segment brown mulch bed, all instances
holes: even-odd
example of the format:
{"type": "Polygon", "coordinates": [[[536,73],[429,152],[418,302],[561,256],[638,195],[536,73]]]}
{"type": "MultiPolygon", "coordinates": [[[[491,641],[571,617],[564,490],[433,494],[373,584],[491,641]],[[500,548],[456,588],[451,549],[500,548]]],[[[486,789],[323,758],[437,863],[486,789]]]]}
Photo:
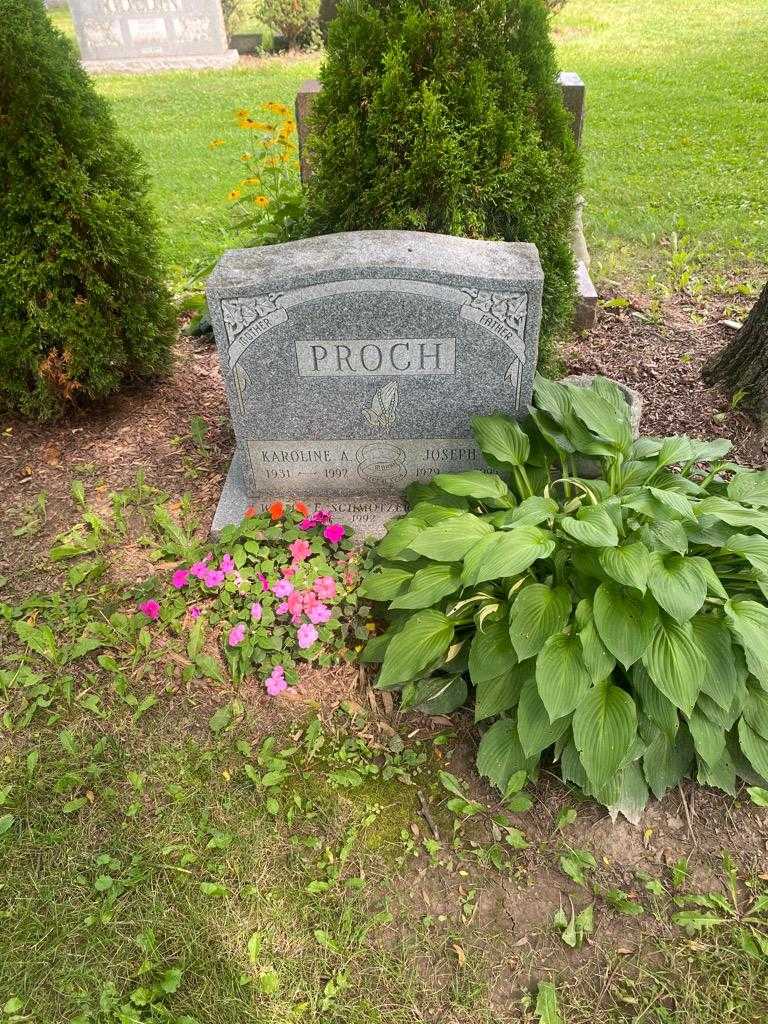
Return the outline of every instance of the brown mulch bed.
{"type": "Polygon", "coordinates": [[[681,294],[665,302],[660,323],[649,313],[648,303],[639,298],[622,309],[601,308],[595,330],[571,341],[563,356],[569,373],[598,373],[615,379],[637,390],[644,398],[641,433],[655,435],[686,434],[695,437],[729,437],[734,443],[734,459],[759,468],[768,464],[768,439],[757,424],[738,408],[734,409],[726,393],[720,389],[706,387],[701,379],[701,366],[733,337],[733,329],[719,324],[729,300],[715,296],[703,303],[681,294]]]}

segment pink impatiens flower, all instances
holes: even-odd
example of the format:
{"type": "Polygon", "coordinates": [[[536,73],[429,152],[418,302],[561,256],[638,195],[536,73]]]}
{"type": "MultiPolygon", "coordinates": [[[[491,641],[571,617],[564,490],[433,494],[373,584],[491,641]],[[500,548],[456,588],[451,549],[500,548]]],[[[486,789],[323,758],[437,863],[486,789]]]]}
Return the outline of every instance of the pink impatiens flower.
{"type": "Polygon", "coordinates": [[[208,570],[208,567],[206,561],[202,560],[195,563],[191,566],[189,571],[191,575],[201,580],[203,579],[208,570]]]}
{"type": "Polygon", "coordinates": [[[251,604],[250,611],[251,617],[256,621],[260,620],[262,616],[262,606],[259,602],[255,602],[251,604]]]}
{"type": "Polygon", "coordinates": [[[329,621],[331,614],[331,609],[327,606],[319,602],[317,602],[310,607],[307,612],[309,618],[312,623],[316,625],[329,621]]]}
{"type": "Polygon", "coordinates": [[[226,553],[222,558],[220,564],[220,570],[225,573],[225,574],[234,570],[235,566],[234,560],[230,554],[226,553]]]}
{"type": "Polygon", "coordinates": [[[190,569],[177,569],[172,576],[172,586],[176,589],[181,589],[187,585],[190,572],[190,569]]]}
{"type": "Polygon", "coordinates": [[[318,639],[318,633],[315,627],[309,623],[305,623],[298,628],[297,635],[297,639],[299,648],[306,649],[310,647],[318,639]]]}
{"type": "Polygon", "coordinates": [[[280,573],[287,579],[292,578],[296,573],[297,569],[295,565],[292,565],[281,568],[280,573]]]}
{"type": "Polygon", "coordinates": [[[276,596],[282,598],[286,598],[293,592],[294,588],[288,579],[280,579],[273,586],[273,591],[276,596]]]}
{"type": "Polygon", "coordinates": [[[222,570],[208,569],[203,577],[203,582],[210,588],[214,588],[220,586],[225,580],[225,574],[222,570]]]}
{"type": "Polygon", "coordinates": [[[201,609],[196,606],[191,606],[188,610],[191,618],[195,619],[199,618],[202,613],[201,609]]]}
{"type": "Polygon", "coordinates": [[[278,604],[275,609],[276,613],[281,615],[286,613],[289,611],[289,607],[288,603],[284,601],[278,604]]]}
{"type": "Polygon", "coordinates": [[[339,543],[345,534],[345,528],[340,524],[331,524],[326,526],[323,532],[323,535],[325,539],[332,543],[339,543]]]}
{"type": "Polygon", "coordinates": [[[282,665],[277,665],[265,682],[266,691],[269,696],[277,696],[287,688],[287,683],[284,677],[284,669],[282,665]]]}
{"type": "Polygon", "coordinates": [[[336,595],[336,583],[332,576],[323,576],[316,579],[313,585],[313,588],[318,597],[323,600],[328,600],[333,599],[336,595]]]}
{"type": "Polygon", "coordinates": [[[246,628],[244,624],[240,623],[230,629],[228,636],[228,643],[230,647],[236,647],[243,641],[246,632],[246,628]]]}
{"type": "Polygon", "coordinates": [[[261,573],[257,573],[257,577],[261,583],[263,591],[267,591],[271,588],[268,580],[266,576],[261,573]]]}
{"type": "Polygon", "coordinates": [[[291,543],[289,547],[293,560],[297,562],[305,560],[311,553],[311,547],[309,543],[302,538],[291,543]]]}
{"type": "Polygon", "coordinates": [[[150,620],[154,621],[158,619],[160,612],[160,606],[158,602],[154,600],[148,600],[138,605],[139,611],[146,615],[150,620]]]}

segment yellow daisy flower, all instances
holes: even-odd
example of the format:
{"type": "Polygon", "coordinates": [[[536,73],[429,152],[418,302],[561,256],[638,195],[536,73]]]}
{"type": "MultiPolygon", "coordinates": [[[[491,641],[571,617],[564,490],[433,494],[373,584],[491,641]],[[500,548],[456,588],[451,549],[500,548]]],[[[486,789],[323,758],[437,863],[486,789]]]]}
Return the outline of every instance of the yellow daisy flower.
{"type": "Polygon", "coordinates": [[[228,192],[227,197],[230,201],[234,201],[240,198],[242,191],[238,188],[234,188],[228,192]]]}
{"type": "Polygon", "coordinates": [[[209,148],[214,149],[219,147],[225,144],[225,140],[220,138],[212,140],[209,144],[209,148]]]}
{"type": "Polygon", "coordinates": [[[257,205],[263,208],[269,205],[270,199],[266,196],[263,195],[253,196],[253,202],[257,205]]]}

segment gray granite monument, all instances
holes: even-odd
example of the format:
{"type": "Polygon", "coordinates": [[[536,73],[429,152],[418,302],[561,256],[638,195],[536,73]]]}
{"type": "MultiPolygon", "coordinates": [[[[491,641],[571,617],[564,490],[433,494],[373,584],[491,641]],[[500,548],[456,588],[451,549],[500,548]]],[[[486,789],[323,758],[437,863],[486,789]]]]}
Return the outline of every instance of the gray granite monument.
{"type": "Polygon", "coordinates": [[[234,65],[238,59],[237,51],[228,47],[220,0],[69,0],[83,64],[92,73],[115,73],[161,71],[179,69],[222,68],[234,65]]]}
{"type": "Polygon", "coordinates": [[[372,231],[335,234],[224,254],[208,281],[207,295],[236,437],[236,450],[213,524],[213,532],[241,519],[247,506],[263,507],[276,499],[298,499],[326,508],[364,534],[381,532],[384,521],[403,512],[402,489],[412,481],[428,481],[434,474],[484,468],[483,458],[471,437],[470,416],[499,410],[522,414],[530,399],[537,354],[543,277],[537,251],[533,244],[484,241],[410,231],[372,231]]]}

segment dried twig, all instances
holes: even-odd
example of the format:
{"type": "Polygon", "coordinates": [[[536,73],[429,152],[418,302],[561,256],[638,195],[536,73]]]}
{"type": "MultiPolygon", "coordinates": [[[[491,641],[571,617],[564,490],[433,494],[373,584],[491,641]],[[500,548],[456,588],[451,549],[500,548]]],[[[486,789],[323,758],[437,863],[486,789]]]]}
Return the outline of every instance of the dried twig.
{"type": "Polygon", "coordinates": [[[678,787],[685,815],[689,833],[693,846],[697,846],[697,839],[693,828],[691,816],[688,804],[681,784],[679,782],[678,787]]]}
{"type": "Polygon", "coordinates": [[[440,840],[441,838],[439,831],[432,815],[426,799],[422,791],[418,789],[417,793],[422,815],[427,823],[435,839],[440,840]]]}

